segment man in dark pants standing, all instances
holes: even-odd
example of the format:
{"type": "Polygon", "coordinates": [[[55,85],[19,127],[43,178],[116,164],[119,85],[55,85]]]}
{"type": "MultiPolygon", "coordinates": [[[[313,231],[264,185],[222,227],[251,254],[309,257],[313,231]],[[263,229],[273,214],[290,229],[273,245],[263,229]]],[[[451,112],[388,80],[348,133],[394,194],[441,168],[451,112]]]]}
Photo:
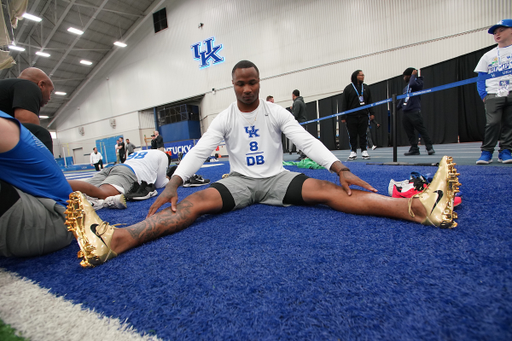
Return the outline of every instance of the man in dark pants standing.
{"type": "Polygon", "coordinates": [[[407,94],[406,98],[400,100],[397,106],[398,109],[402,109],[403,113],[403,117],[402,122],[411,146],[408,152],[404,153],[405,156],[416,155],[420,155],[418,144],[418,137],[415,132],[415,130],[420,134],[425,144],[428,155],[432,155],[435,154],[432,142],[424,125],[421,113],[421,100],[420,96],[414,96],[410,97],[408,93],[419,91],[423,89],[423,77],[418,77],[418,70],[410,67],[405,70],[403,74],[403,78],[407,85],[404,89],[403,94],[407,94]]]}
{"type": "MultiPolygon", "coordinates": [[[[485,165],[491,163],[495,147],[498,141],[500,141],[499,148],[498,161],[507,164],[512,163],[512,93],[512,76],[509,74],[498,77],[487,79],[483,78],[477,81],[477,90],[484,104],[486,117],[485,133],[481,148],[481,156],[476,162],[476,164],[485,165]]],[[[498,46],[484,54],[478,63],[474,71],[478,72],[479,76],[486,76],[491,73],[499,71],[503,71],[512,69],[512,19],[504,19],[488,29],[488,33],[493,35],[494,39],[498,46]]]]}
{"type": "Polygon", "coordinates": [[[164,145],[164,141],[162,137],[156,129],[154,132],[155,137],[156,149],[161,150],[159,151],[165,152],[164,145]]]}
{"type": "MultiPolygon", "coordinates": [[[[296,120],[300,123],[307,121],[307,116],[306,105],[302,96],[300,96],[300,91],[296,88],[292,93],[293,104],[291,108],[292,113],[296,120]]],[[[300,155],[298,160],[305,159],[307,156],[301,151],[297,151],[300,155]]],[[[291,154],[293,147],[293,143],[289,140],[289,151],[291,154]]]]}
{"type": "Polygon", "coordinates": [[[121,136],[118,140],[118,145],[117,147],[119,155],[120,163],[124,163],[126,159],[126,150],[124,140],[121,136]]]}
{"type": "MultiPolygon", "coordinates": [[[[357,152],[358,142],[362,153],[362,158],[366,160],[370,160],[370,156],[367,151],[367,129],[369,121],[374,118],[374,108],[369,108],[347,114],[341,121],[346,124],[349,136],[349,140],[351,148],[351,152],[349,156],[348,161],[356,160],[357,156],[357,152]]],[[[371,104],[372,100],[370,90],[367,84],[364,84],[364,73],[360,70],[356,70],[351,76],[351,83],[344,88],[342,102],[341,112],[357,108],[361,106],[371,104]]]]}

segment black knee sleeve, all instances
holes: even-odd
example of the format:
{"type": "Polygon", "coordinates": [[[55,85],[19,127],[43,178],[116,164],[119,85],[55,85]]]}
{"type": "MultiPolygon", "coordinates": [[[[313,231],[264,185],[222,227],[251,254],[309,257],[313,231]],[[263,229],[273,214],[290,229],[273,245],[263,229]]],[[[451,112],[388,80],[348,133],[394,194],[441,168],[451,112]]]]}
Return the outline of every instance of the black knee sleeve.
{"type": "Polygon", "coordinates": [[[220,212],[220,213],[224,212],[228,212],[232,210],[235,206],[235,202],[233,197],[232,195],[227,188],[227,187],[222,184],[216,182],[210,185],[211,188],[215,188],[220,194],[223,202],[223,206],[220,212]]]}
{"type": "Polygon", "coordinates": [[[294,178],[290,183],[287,190],[284,198],[283,199],[283,204],[287,204],[299,206],[300,205],[307,205],[303,199],[302,194],[302,189],[304,181],[308,179],[309,177],[301,173],[294,178]]]}

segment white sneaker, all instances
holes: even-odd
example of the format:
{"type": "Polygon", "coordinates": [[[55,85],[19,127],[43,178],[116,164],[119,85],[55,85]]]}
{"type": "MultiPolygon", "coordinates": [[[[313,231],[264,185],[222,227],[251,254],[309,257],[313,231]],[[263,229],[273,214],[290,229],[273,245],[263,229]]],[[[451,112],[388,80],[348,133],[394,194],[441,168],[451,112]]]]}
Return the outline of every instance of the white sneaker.
{"type": "Polygon", "coordinates": [[[125,209],[127,208],[126,199],[123,193],[118,195],[112,196],[106,198],[103,202],[103,207],[116,208],[121,209],[125,209]]]}
{"type": "Polygon", "coordinates": [[[378,148],[376,147],[378,146],[374,145],[372,146],[372,150],[374,150],[378,148]]]}
{"type": "Polygon", "coordinates": [[[353,151],[352,151],[349,156],[347,160],[349,161],[356,160],[357,158],[357,153],[353,151]]]}
{"type": "Polygon", "coordinates": [[[103,199],[95,198],[89,196],[85,194],[84,195],[87,200],[94,209],[94,210],[98,210],[104,207],[103,205],[104,201],[103,199]]]}
{"type": "Polygon", "coordinates": [[[362,157],[364,160],[368,160],[370,159],[370,155],[368,154],[367,150],[363,150],[365,151],[362,151],[362,157]]]}

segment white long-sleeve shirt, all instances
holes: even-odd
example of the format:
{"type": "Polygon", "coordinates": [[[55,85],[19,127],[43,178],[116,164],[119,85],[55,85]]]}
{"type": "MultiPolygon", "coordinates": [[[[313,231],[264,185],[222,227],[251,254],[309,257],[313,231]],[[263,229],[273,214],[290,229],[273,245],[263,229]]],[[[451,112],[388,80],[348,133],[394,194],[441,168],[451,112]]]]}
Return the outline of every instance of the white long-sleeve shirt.
{"type": "Polygon", "coordinates": [[[260,100],[258,108],[250,113],[244,113],[239,110],[236,102],[232,103],[228,108],[220,113],[212,122],[207,131],[198,142],[186,155],[174,173],[186,181],[201,167],[204,161],[219,144],[224,140],[228,151],[231,170],[252,178],[264,178],[273,176],[285,170],[283,166],[283,153],[281,137],[282,132],[301,150],[313,160],[327,169],[338,159],[317,139],[308,132],[297,122],[292,114],[280,106],[273,103],[260,100]]]}
{"type": "Polygon", "coordinates": [[[94,153],[93,151],[90,155],[90,164],[95,164],[102,160],[102,156],[100,152],[94,153]]]}

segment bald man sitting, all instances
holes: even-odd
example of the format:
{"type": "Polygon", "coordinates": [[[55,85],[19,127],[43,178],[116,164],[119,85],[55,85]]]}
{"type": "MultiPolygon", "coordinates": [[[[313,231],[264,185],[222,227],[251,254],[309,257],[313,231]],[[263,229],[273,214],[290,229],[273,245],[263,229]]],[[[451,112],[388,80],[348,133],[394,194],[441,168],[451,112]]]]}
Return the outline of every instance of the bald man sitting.
{"type": "Polygon", "coordinates": [[[29,67],[21,72],[18,78],[0,80],[0,110],[17,119],[30,131],[53,153],[53,145],[50,133],[40,125],[39,112],[41,107],[47,104],[51,98],[51,94],[54,89],[53,83],[47,74],[43,71],[34,67],[29,67]]]}

